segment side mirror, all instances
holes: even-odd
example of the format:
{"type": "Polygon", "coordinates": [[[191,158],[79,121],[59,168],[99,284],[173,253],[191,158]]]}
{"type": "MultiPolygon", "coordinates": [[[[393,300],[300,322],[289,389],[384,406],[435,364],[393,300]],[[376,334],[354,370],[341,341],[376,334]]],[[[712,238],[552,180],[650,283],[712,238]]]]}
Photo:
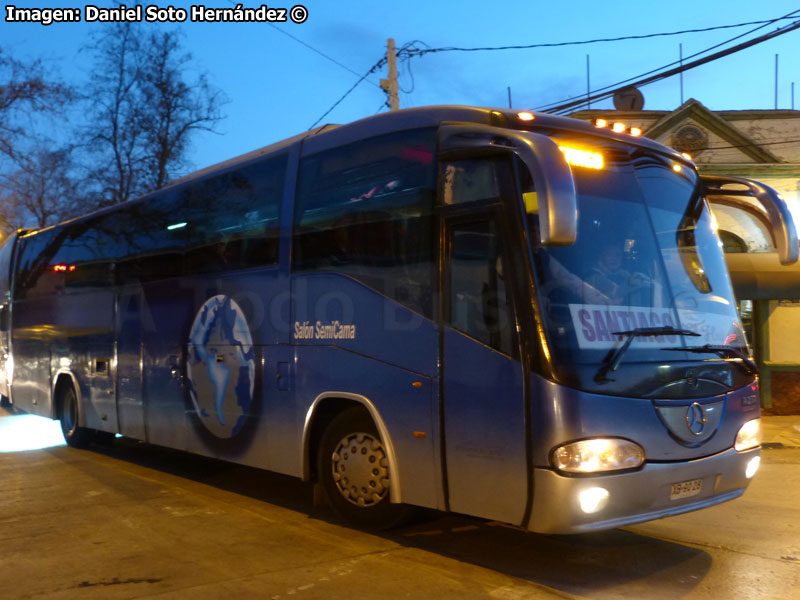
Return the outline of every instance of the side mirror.
{"type": "Polygon", "coordinates": [[[446,124],[441,126],[439,133],[439,152],[480,150],[498,152],[512,152],[520,158],[531,173],[537,192],[540,237],[541,245],[573,245],[577,237],[577,199],[571,170],[563,154],[554,141],[542,134],[478,125],[446,124]]]}
{"type": "Polygon", "coordinates": [[[743,178],[718,176],[703,176],[701,179],[704,185],[704,194],[709,199],[715,196],[742,196],[755,198],[765,209],[775,237],[779,260],[784,265],[796,263],[800,256],[800,249],[797,232],[793,217],[786,203],[774,189],[760,182],[743,178]],[[737,184],[737,189],[724,189],[723,186],[737,184]]]}

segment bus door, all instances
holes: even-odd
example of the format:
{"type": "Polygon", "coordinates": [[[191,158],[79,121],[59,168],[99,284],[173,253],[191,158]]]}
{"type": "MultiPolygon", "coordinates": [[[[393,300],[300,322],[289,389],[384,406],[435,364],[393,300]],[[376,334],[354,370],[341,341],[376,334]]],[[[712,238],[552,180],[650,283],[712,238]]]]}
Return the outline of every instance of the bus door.
{"type": "Polygon", "coordinates": [[[143,357],[142,330],[142,295],[140,286],[127,286],[120,289],[117,295],[116,323],[117,383],[117,409],[119,432],[123,435],[142,440],[146,440],[142,376],[143,357]]]}
{"type": "MultiPolygon", "coordinates": [[[[505,164],[486,161],[456,161],[445,166],[445,192],[442,225],[445,244],[442,260],[442,370],[445,468],[450,510],[515,523],[523,523],[528,498],[524,373],[519,357],[518,335],[508,277],[509,235],[499,202],[499,190],[476,183],[480,173],[487,165],[500,170],[505,164]],[[472,177],[471,183],[459,185],[459,177],[472,177]],[[480,209],[482,202],[476,195],[485,197],[486,208],[480,209]]],[[[497,182],[495,171],[482,174],[497,182]]]]}

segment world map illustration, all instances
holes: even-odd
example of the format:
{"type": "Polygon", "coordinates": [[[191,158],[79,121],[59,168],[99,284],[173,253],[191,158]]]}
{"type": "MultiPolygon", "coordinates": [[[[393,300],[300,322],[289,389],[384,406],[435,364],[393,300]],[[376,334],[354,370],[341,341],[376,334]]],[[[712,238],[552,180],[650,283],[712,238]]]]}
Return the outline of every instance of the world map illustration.
{"type": "Polygon", "coordinates": [[[201,422],[208,431],[218,438],[231,438],[241,431],[251,410],[254,392],[255,364],[252,337],[243,312],[234,300],[225,295],[216,295],[207,300],[198,311],[190,331],[187,361],[187,373],[191,399],[201,422]]]}

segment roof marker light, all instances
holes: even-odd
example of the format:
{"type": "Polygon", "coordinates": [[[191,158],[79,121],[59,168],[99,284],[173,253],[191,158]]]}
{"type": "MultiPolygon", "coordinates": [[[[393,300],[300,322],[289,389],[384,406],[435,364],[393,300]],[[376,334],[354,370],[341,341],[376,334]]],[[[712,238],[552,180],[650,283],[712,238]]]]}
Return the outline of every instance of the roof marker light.
{"type": "Polygon", "coordinates": [[[682,151],[681,156],[688,160],[692,161],[693,160],[692,156],[689,153],[683,152],[682,151]]]}
{"type": "Polygon", "coordinates": [[[617,133],[620,133],[625,132],[626,128],[625,124],[620,122],[615,122],[612,127],[612,130],[617,133]]]}
{"type": "Polygon", "coordinates": [[[181,222],[171,225],[167,226],[166,230],[174,230],[182,228],[187,226],[187,222],[181,222]]]}
{"type": "Polygon", "coordinates": [[[641,136],[642,134],[642,129],[638,127],[631,127],[630,132],[631,136],[641,136]]]}
{"type": "Polygon", "coordinates": [[[607,120],[602,118],[599,118],[595,120],[595,126],[599,128],[604,128],[608,126],[608,122],[607,120]]]}
{"type": "Polygon", "coordinates": [[[602,154],[565,146],[559,146],[559,149],[564,153],[567,163],[572,166],[577,166],[595,169],[603,169],[604,165],[604,160],[602,154]]]}
{"type": "Polygon", "coordinates": [[[533,114],[529,112],[525,111],[526,112],[521,112],[517,115],[520,120],[525,121],[531,121],[535,118],[533,114]]]}

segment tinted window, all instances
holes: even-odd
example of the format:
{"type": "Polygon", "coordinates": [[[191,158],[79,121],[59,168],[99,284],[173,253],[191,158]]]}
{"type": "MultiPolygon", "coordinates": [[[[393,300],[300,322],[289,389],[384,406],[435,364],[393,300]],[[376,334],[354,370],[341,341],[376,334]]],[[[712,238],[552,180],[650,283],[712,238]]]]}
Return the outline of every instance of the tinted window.
{"type": "Polygon", "coordinates": [[[266,162],[258,163],[193,184],[186,191],[189,198],[189,206],[185,217],[188,249],[186,257],[186,268],[188,273],[197,273],[246,268],[277,264],[278,258],[280,208],[283,192],[287,159],[285,155],[266,162]]]}
{"type": "Polygon", "coordinates": [[[58,245],[50,261],[51,269],[55,275],[61,275],[64,288],[81,288],[102,287],[113,283],[113,249],[117,231],[109,228],[110,220],[104,215],[65,226],[61,228],[54,241],[58,245]]]}
{"type": "Polygon", "coordinates": [[[119,283],[142,281],[147,281],[180,276],[183,272],[183,254],[186,246],[187,234],[185,216],[188,210],[189,200],[188,195],[179,188],[165,191],[156,196],[124,208],[123,213],[120,218],[121,239],[125,246],[117,268],[117,278],[119,283]]]}
{"type": "Polygon", "coordinates": [[[513,337],[514,325],[502,251],[502,240],[492,219],[453,225],[450,236],[450,267],[449,322],[452,327],[510,356],[513,352],[513,337]]]}
{"type": "Polygon", "coordinates": [[[443,170],[443,203],[447,205],[464,204],[479,201],[496,200],[500,195],[495,162],[485,160],[462,160],[445,164],[443,170]]]}
{"type": "Polygon", "coordinates": [[[240,168],[174,189],[129,207],[122,215],[127,258],[118,264],[118,280],[123,281],[139,280],[146,281],[190,274],[207,273],[278,264],[279,221],[287,159],[286,155],[240,168]]]}
{"type": "Polygon", "coordinates": [[[436,177],[435,147],[436,131],[427,129],[395,133],[348,145],[308,157],[301,161],[296,202],[293,265],[297,271],[335,271],[352,277],[422,314],[430,315],[432,311],[433,261],[435,232],[432,212],[436,177]]]}
{"type": "Polygon", "coordinates": [[[53,293],[63,285],[63,274],[54,272],[51,267],[51,259],[54,255],[61,238],[55,237],[60,230],[53,228],[22,237],[19,241],[19,250],[20,256],[14,292],[16,299],[20,299],[53,293]]]}

